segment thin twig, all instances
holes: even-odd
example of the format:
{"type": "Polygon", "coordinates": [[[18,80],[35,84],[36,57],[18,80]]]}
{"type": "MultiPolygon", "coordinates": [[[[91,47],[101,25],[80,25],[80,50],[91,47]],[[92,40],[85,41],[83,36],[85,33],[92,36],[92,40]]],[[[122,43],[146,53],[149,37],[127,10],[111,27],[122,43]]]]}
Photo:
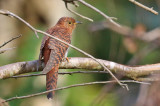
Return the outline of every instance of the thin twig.
{"type": "Polygon", "coordinates": [[[23,35],[19,35],[15,37],[14,37],[6,42],[3,43],[0,47],[1,48],[10,42],[22,36],[23,35]]]}
{"type": "Polygon", "coordinates": [[[35,34],[37,38],[39,38],[38,33],[37,35],[36,29],[24,20],[18,16],[11,12],[10,11],[1,9],[0,12],[0,14],[5,15],[11,17],[13,17],[19,20],[27,25],[35,34]]]}
{"type": "Polygon", "coordinates": [[[150,76],[152,77],[144,78],[132,78],[137,81],[142,81],[151,82],[160,81],[160,80],[159,76],[150,76]]]}
{"type": "Polygon", "coordinates": [[[70,9],[69,9],[67,4],[69,3],[64,1],[65,2],[65,6],[67,10],[76,15],[80,17],[90,21],[93,22],[93,19],[89,18],[78,13],[70,9]]]}
{"type": "MultiPolygon", "coordinates": [[[[42,34],[46,35],[63,43],[78,51],[83,54],[91,58],[100,64],[104,69],[105,70],[109,72],[112,77],[116,80],[118,84],[124,88],[126,88],[128,91],[128,86],[126,84],[122,84],[113,74],[103,63],[91,55],[76,47],[58,38],[47,33],[40,30],[36,29],[33,27],[28,23],[24,20],[18,16],[8,11],[4,10],[0,10],[0,14],[6,15],[7,16],[14,17],[22,22],[28,26],[32,31],[37,33],[38,32],[42,34]]],[[[78,0],[81,1],[83,0],[78,0]]],[[[94,8],[96,7],[91,7],[94,8]]],[[[110,20],[111,22],[111,19],[110,20]]]]}
{"type": "MultiPolygon", "coordinates": [[[[72,85],[64,87],[62,87],[55,89],[50,90],[42,92],[29,95],[23,96],[18,96],[7,99],[6,100],[1,103],[3,103],[17,99],[23,99],[32,97],[42,95],[53,91],[62,90],[75,87],[84,86],[98,84],[105,84],[110,83],[114,83],[118,82],[114,80],[112,81],[100,81],[85,83],[72,85]]],[[[151,83],[142,82],[131,80],[121,80],[122,83],[136,83],[145,84],[149,84],[151,83]]]]}
{"type": "Polygon", "coordinates": [[[110,17],[108,16],[104,13],[90,4],[82,0],[76,0],[79,2],[88,7],[92,9],[104,17],[110,22],[114,25],[115,25],[119,27],[120,27],[120,25],[111,19],[118,19],[116,18],[110,17]]]}
{"type": "Polygon", "coordinates": [[[158,12],[154,10],[153,11],[153,7],[150,8],[134,0],[129,0],[129,1],[142,8],[143,8],[148,11],[156,15],[158,15],[158,12]]]}
{"type": "Polygon", "coordinates": [[[15,49],[17,47],[11,47],[13,48],[1,49],[0,50],[0,54],[1,54],[7,51],[15,49]]]}
{"type": "MultiPolygon", "coordinates": [[[[100,74],[109,73],[105,71],[75,71],[73,72],[58,72],[58,74],[63,75],[70,74],[68,75],[77,74],[82,74],[80,73],[87,74],[93,74],[91,73],[96,74],[100,74]]],[[[12,76],[8,78],[22,78],[27,77],[40,76],[47,75],[42,73],[41,73],[39,74],[34,74],[24,75],[12,76]]]]}

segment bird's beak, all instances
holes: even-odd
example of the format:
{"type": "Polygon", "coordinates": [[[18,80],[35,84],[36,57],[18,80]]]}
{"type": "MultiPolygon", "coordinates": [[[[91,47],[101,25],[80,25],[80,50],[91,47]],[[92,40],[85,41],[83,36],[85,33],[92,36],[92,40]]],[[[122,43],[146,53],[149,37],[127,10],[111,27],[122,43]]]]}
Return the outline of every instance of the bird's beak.
{"type": "Polygon", "coordinates": [[[76,21],[75,24],[82,24],[82,22],[78,21],[76,21]]]}

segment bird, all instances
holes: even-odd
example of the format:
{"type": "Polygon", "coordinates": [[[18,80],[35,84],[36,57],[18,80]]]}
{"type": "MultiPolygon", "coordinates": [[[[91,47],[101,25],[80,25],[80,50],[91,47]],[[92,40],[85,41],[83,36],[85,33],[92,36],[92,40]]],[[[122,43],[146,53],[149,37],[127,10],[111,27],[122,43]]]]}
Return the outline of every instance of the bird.
{"type": "MultiPolygon", "coordinates": [[[[57,86],[58,72],[60,62],[65,58],[68,59],[66,56],[67,56],[69,46],[53,38],[46,35],[45,35],[42,40],[41,46],[40,48],[39,61],[40,61],[44,62],[45,66],[42,72],[44,74],[46,74],[46,90],[56,89],[57,86]]],[[[72,33],[76,26],[76,24],[80,24],[81,23],[80,21],[76,21],[74,18],[70,17],[63,17],[59,19],[55,26],[51,27],[45,32],[53,36],[58,38],[63,41],[70,44],[71,42],[72,33]]],[[[47,98],[49,99],[53,99],[54,95],[55,95],[55,91],[54,91],[47,93],[47,98]]]]}

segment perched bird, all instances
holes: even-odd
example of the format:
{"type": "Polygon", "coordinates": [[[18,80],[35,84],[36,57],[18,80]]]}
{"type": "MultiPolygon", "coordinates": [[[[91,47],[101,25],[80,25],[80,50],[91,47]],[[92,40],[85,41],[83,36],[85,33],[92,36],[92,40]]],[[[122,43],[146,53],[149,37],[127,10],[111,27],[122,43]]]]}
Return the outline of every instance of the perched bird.
{"type": "MultiPolygon", "coordinates": [[[[50,37],[45,35],[42,41],[41,47],[40,50],[39,60],[44,62],[45,66],[45,67],[42,72],[42,73],[46,73],[46,89],[48,90],[55,89],[57,85],[58,73],[59,64],[66,55],[68,50],[69,46],[61,42],[50,37]]],[[[47,30],[46,32],[53,36],[58,38],[70,44],[71,42],[71,36],[72,32],[76,26],[76,24],[81,23],[78,21],[74,21],[76,20],[70,17],[63,17],[61,18],[60,18],[56,25],[47,30]]],[[[51,91],[53,92],[49,92],[47,96],[48,99],[52,99],[55,93],[55,91],[51,91]]]]}

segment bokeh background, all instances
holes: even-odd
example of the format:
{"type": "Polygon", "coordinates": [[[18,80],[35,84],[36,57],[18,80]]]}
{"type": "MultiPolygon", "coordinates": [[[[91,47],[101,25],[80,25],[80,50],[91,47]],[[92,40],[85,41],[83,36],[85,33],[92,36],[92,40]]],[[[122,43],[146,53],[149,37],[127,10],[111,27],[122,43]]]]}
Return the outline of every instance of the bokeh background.
{"type": "MultiPolygon", "coordinates": [[[[152,47],[150,43],[137,39],[126,37],[102,26],[101,23],[106,20],[100,15],[94,11],[83,5],[79,4],[81,6],[76,9],[73,5],[69,5],[70,8],[75,11],[93,19],[94,21],[93,23],[79,17],[73,14],[66,10],[63,0],[0,0],[0,9],[6,9],[16,14],[24,19],[37,29],[44,31],[48,28],[54,25],[60,17],[66,16],[70,16],[75,18],[75,19],[83,22],[83,24],[77,26],[77,27],[73,34],[72,40],[72,44],[97,58],[116,62],[121,64],[132,65],[140,65],[147,64],[156,63],[160,62],[159,60],[160,52],[159,48],[154,46],[152,47]]],[[[79,106],[87,106],[91,105],[100,106],[132,106],[138,104],[138,100],[140,92],[140,87],[147,88],[147,86],[142,86],[139,84],[129,84],[130,92],[123,89],[118,85],[114,84],[110,84],[106,85],[104,84],[94,85],[82,87],[72,88],[60,91],[57,91],[55,96],[54,101],[48,101],[45,95],[19,100],[14,100],[8,103],[11,106],[79,106]]],[[[25,61],[29,61],[38,59],[40,46],[43,35],[39,34],[40,38],[38,40],[33,32],[21,22],[15,19],[0,15],[0,44],[2,44],[6,41],[18,35],[22,34],[23,36],[16,40],[6,45],[4,48],[16,47],[16,49],[0,54],[0,66],[16,62],[25,61]]],[[[110,16],[118,18],[117,22],[123,25],[127,26],[140,33],[143,33],[159,27],[160,25],[160,16],[155,15],[133,4],[127,0],[84,0],[91,4],[110,16]]],[[[0,80],[0,99],[6,99],[14,96],[18,96],[25,95],[45,91],[45,76],[37,76],[39,77],[34,77],[14,79],[10,79],[0,80]]],[[[98,74],[77,74],[75,75],[59,75],[58,83],[58,87],[87,82],[108,80],[111,79],[110,75],[98,74]]],[[[138,1],[150,7],[154,7],[154,9],[160,12],[160,0],[145,1],[147,0],[140,0],[138,1]]],[[[78,52],[70,48],[69,52],[68,57],[86,57],[78,52]]],[[[65,71],[79,71],[77,70],[58,70],[62,72],[65,71]]]]}

